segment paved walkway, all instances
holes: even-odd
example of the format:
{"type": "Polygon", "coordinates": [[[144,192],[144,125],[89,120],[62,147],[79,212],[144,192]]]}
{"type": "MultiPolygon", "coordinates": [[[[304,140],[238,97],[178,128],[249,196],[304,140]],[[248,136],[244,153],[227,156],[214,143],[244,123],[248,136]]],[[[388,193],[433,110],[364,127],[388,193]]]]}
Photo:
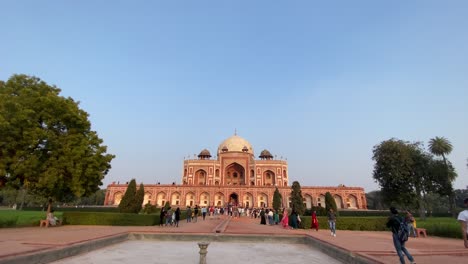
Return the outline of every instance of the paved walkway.
{"type": "MultiPolygon", "coordinates": [[[[84,226],[66,226],[46,228],[35,227],[23,228],[0,228],[0,263],[17,256],[33,255],[40,252],[68,247],[82,243],[104,238],[111,237],[131,232],[156,234],[161,233],[204,234],[212,234],[218,232],[228,234],[241,234],[264,235],[302,235],[310,236],[326,244],[330,244],[357,255],[361,255],[377,263],[398,263],[398,258],[394,250],[390,232],[345,231],[337,230],[337,237],[331,237],[328,230],[296,230],[284,229],[279,226],[259,225],[259,219],[252,219],[243,217],[237,219],[231,218],[211,219],[207,218],[204,222],[200,217],[197,223],[180,222],[179,227],[162,227],[158,226],[146,227],[84,226]]],[[[418,263],[467,263],[468,249],[464,248],[462,240],[433,237],[426,238],[411,238],[407,243],[407,247],[418,263]]]]}

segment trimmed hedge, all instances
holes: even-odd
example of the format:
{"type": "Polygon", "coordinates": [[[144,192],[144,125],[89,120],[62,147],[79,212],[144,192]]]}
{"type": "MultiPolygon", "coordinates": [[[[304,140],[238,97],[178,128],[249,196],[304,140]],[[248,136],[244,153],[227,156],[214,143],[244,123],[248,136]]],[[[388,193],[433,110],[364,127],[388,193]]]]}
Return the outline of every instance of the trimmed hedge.
{"type": "Polygon", "coordinates": [[[63,212],[63,218],[64,224],[79,225],[100,225],[123,226],[150,226],[154,225],[159,224],[159,215],[154,214],[148,215],[139,214],[121,213],[90,212],[63,212]]]}
{"type": "MultiPolygon", "coordinates": [[[[98,207],[100,206],[94,207],[63,207],[53,206],[54,211],[69,212],[115,212],[116,214],[120,210],[116,207],[98,207]]],[[[25,207],[21,210],[26,211],[46,211],[47,208],[39,207],[25,207]]]]}

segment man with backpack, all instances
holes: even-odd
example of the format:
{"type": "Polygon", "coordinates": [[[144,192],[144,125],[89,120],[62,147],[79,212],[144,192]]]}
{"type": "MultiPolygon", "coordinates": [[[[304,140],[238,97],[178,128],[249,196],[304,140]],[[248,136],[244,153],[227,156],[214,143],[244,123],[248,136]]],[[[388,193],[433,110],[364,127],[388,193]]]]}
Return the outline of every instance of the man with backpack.
{"type": "Polygon", "coordinates": [[[465,248],[468,248],[468,198],[465,198],[464,201],[464,205],[467,209],[463,211],[460,212],[457,219],[459,222],[461,226],[462,233],[462,237],[464,241],[464,244],[465,248]]]}
{"type": "Polygon", "coordinates": [[[398,211],[393,207],[390,208],[391,215],[388,219],[386,226],[389,228],[391,228],[394,246],[398,255],[400,259],[400,264],[404,264],[405,262],[404,256],[406,255],[410,262],[410,263],[415,264],[414,259],[408,251],[405,246],[405,244],[408,239],[409,232],[407,224],[403,217],[398,216],[398,211]]]}

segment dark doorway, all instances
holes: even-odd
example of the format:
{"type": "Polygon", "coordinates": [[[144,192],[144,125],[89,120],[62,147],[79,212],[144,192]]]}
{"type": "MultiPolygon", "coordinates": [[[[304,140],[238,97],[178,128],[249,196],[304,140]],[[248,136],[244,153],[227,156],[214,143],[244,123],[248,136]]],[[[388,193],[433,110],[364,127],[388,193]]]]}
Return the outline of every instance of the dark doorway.
{"type": "Polygon", "coordinates": [[[229,204],[232,206],[238,206],[238,195],[236,193],[232,193],[229,197],[229,204]]]}

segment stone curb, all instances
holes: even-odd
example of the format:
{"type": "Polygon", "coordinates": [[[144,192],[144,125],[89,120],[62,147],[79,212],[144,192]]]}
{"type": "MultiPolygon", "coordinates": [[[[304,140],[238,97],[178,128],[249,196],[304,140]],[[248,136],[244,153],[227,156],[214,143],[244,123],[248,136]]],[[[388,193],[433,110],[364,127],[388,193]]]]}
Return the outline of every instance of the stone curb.
{"type": "Polygon", "coordinates": [[[71,245],[65,245],[60,248],[56,249],[42,251],[24,255],[18,255],[2,259],[0,259],[0,264],[22,264],[26,263],[30,264],[49,263],[61,259],[92,251],[107,246],[126,241],[128,238],[128,233],[108,237],[94,240],[91,240],[71,245]]]}
{"type": "Polygon", "coordinates": [[[343,262],[343,263],[356,264],[382,264],[383,262],[371,257],[353,253],[353,252],[339,247],[328,242],[316,238],[308,235],[305,235],[306,244],[318,249],[322,252],[343,262]]]}

